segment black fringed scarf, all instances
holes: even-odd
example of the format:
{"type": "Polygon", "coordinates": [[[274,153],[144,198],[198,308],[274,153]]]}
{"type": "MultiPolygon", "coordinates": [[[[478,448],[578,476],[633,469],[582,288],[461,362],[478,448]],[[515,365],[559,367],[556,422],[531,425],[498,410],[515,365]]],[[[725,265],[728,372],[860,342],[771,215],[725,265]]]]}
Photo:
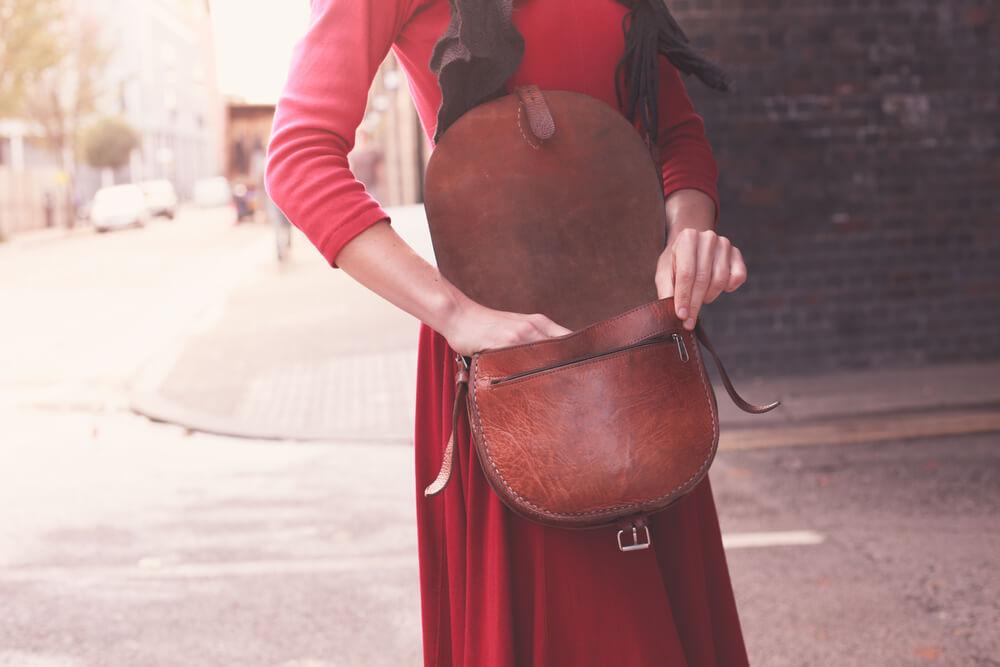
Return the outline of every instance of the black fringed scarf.
{"type": "MultiPolygon", "coordinates": [[[[451,17],[447,30],[434,46],[429,66],[437,76],[442,93],[434,139],[435,144],[451,124],[472,107],[507,94],[503,86],[520,64],[524,50],[524,39],[511,21],[512,0],[450,0],[451,17]]],[[[626,46],[615,71],[615,86],[618,102],[633,123],[638,111],[643,133],[647,131],[654,146],[658,138],[657,88],[659,79],[658,55],[663,54],[685,75],[695,74],[702,82],[713,89],[729,91],[731,86],[725,73],[717,66],[694,51],[687,37],[662,0],[616,0],[629,9],[622,22],[626,46]],[[627,83],[627,98],[623,99],[622,79],[627,83]]]]}

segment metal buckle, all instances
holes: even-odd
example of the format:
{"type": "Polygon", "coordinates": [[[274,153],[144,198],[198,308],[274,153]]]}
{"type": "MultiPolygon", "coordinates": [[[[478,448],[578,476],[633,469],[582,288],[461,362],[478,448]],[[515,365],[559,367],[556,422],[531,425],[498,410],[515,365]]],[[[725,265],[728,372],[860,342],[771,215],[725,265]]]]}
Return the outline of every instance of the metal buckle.
{"type": "Polygon", "coordinates": [[[455,362],[467,370],[469,369],[469,363],[465,356],[464,356],[459,353],[455,353],[455,362]]]}
{"type": "Polygon", "coordinates": [[[617,534],[617,539],[619,548],[622,552],[645,549],[650,546],[651,540],[649,530],[647,525],[643,525],[642,528],[645,532],[645,542],[638,542],[638,529],[634,524],[632,527],[632,545],[622,545],[622,536],[625,529],[620,529],[617,534]]]}

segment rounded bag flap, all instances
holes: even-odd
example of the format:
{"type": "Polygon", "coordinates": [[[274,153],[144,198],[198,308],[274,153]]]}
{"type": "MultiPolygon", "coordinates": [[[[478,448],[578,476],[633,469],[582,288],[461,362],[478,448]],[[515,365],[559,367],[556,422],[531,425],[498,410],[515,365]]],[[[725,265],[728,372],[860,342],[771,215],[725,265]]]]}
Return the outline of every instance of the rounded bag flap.
{"type": "Polygon", "coordinates": [[[492,308],[525,313],[542,312],[569,329],[577,329],[656,298],[654,279],[657,259],[666,242],[666,218],[660,169],[638,131],[620,112],[598,98],[572,91],[538,90],[545,102],[529,115],[524,94],[510,94],[473,107],[449,127],[435,147],[427,166],[424,191],[425,206],[437,264],[442,274],[475,301],[492,308]]]}

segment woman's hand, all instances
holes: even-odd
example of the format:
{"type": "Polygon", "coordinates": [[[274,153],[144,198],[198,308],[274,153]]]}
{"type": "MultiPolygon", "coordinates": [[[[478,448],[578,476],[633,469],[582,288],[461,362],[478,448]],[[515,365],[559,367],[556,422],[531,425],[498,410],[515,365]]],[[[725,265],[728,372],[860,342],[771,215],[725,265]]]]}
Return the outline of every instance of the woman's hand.
{"type": "Polygon", "coordinates": [[[489,309],[471,299],[441,275],[439,271],[408,245],[386,220],[369,226],[347,243],[336,256],[337,264],[355,280],[425,323],[444,337],[455,351],[467,356],[486,348],[533,341],[572,332],[542,315],[514,313],[489,309]]]}
{"type": "Polygon", "coordinates": [[[464,356],[469,356],[481,350],[531,342],[571,333],[571,330],[556,323],[543,314],[524,314],[490,309],[465,297],[441,332],[453,350],[464,356]]]}
{"type": "Polygon", "coordinates": [[[677,317],[684,321],[684,328],[693,330],[702,305],[714,301],[723,291],[732,292],[746,281],[747,270],[740,251],[726,237],[718,235],[713,229],[699,229],[692,227],[684,227],[671,234],[666,247],[658,259],[655,281],[659,298],[673,297],[677,317]]]}

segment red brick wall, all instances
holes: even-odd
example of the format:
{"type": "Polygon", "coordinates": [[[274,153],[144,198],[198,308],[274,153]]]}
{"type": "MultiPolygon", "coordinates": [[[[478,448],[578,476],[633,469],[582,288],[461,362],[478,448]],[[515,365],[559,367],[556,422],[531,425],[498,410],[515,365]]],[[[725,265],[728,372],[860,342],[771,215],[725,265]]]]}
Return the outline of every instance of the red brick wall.
{"type": "Polygon", "coordinates": [[[1000,6],[990,1],[920,0],[694,0],[669,3],[691,40],[731,74],[737,90],[728,94],[710,90],[693,78],[686,79],[693,101],[704,118],[719,163],[722,206],[720,230],[745,252],[750,278],[736,293],[722,295],[705,313],[704,324],[736,375],[797,373],[818,370],[1000,358],[1000,6]]]}

